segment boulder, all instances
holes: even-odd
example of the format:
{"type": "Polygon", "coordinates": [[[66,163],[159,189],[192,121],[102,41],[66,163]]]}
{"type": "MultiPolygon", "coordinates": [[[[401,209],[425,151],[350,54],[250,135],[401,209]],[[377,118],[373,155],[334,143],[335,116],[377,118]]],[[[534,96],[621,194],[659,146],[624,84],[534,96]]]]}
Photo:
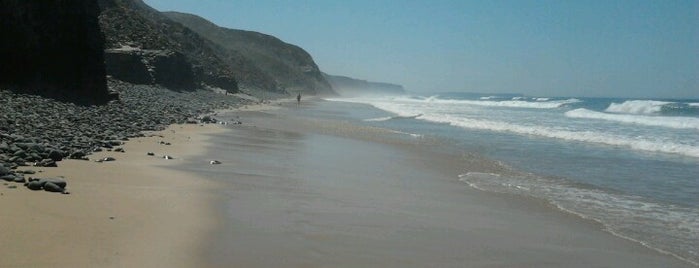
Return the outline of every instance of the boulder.
{"type": "Polygon", "coordinates": [[[25,184],[28,189],[36,191],[37,190],[41,190],[42,188],[42,184],[38,181],[31,181],[25,184]]]}
{"type": "Polygon", "coordinates": [[[46,182],[43,187],[44,190],[50,192],[63,192],[65,191],[64,188],[63,188],[52,182],[46,182]]]}
{"type": "Polygon", "coordinates": [[[48,158],[54,161],[61,161],[63,157],[63,153],[57,150],[51,150],[48,155],[48,158]]]}
{"type": "Polygon", "coordinates": [[[0,166],[0,176],[5,175],[10,173],[10,169],[1,165],[0,166]]]}
{"type": "Polygon", "coordinates": [[[11,174],[8,174],[0,176],[0,180],[4,180],[10,182],[14,181],[16,177],[14,176],[16,175],[11,174]]]}
{"type": "Polygon", "coordinates": [[[46,187],[45,185],[49,183],[51,183],[58,186],[62,188],[64,188],[67,186],[67,182],[65,180],[58,178],[50,178],[46,179],[40,179],[39,182],[40,183],[42,187],[46,187]]]}

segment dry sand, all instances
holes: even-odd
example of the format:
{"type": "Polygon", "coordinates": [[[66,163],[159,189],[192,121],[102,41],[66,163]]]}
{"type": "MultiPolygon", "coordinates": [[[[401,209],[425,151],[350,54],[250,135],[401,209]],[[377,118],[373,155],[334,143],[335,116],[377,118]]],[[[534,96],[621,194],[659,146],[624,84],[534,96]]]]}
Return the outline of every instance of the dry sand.
{"type": "Polygon", "coordinates": [[[210,189],[216,188],[216,183],[187,173],[175,171],[172,167],[187,161],[209,165],[209,159],[197,159],[202,153],[210,134],[225,131],[220,125],[174,125],[165,130],[147,134],[153,136],[133,139],[124,145],[125,153],[113,152],[101,152],[90,155],[90,160],[112,155],[117,161],[98,163],[93,161],[67,160],[59,162],[58,168],[45,168],[25,167],[37,171],[32,177],[44,178],[64,176],[68,184],[69,195],[29,190],[18,184],[18,189],[10,189],[3,184],[0,188],[0,267],[199,267],[206,261],[201,258],[204,240],[219,222],[212,204],[216,200],[210,189]],[[173,161],[161,158],[165,154],[174,156],[173,161]],[[173,144],[162,146],[161,140],[173,144]],[[154,152],[156,156],[147,156],[146,152],[154,152]]]}

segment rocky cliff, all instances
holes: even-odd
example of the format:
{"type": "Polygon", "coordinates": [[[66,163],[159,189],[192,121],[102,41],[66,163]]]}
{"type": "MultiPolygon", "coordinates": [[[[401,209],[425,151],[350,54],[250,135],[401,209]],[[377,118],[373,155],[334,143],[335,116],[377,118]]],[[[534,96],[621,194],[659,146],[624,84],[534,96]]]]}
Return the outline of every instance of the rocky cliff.
{"type": "Polygon", "coordinates": [[[257,32],[223,28],[195,15],[176,12],[162,12],[169,18],[182,24],[224,49],[229,56],[229,60],[240,63],[234,67],[244,70],[260,70],[273,79],[279,90],[290,92],[303,92],[313,94],[334,94],[330,85],[325,79],[310,55],[300,47],[284,42],[275,37],[257,32]]]}
{"type": "MultiPolygon", "coordinates": [[[[106,43],[106,57],[107,73],[117,79],[138,84],[158,84],[175,90],[190,90],[207,86],[222,88],[230,92],[238,92],[238,81],[234,70],[218,47],[184,26],[169,19],[156,10],[148,6],[140,0],[99,0],[99,5],[102,11],[99,17],[99,22],[105,35],[106,43]]],[[[265,84],[265,77],[255,80],[262,86],[274,86],[269,83],[265,84]]]]}
{"type": "Polygon", "coordinates": [[[0,86],[21,92],[39,94],[59,99],[85,103],[104,103],[114,98],[107,90],[103,53],[104,38],[100,30],[98,22],[99,9],[95,0],[45,1],[2,0],[0,4],[0,63],[0,86]]]}
{"type": "Polygon", "coordinates": [[[368,95],[395,95],[406,94],[403,86],[395,84],[379,82],[373,82],[342,76],[331,75],[323,73],[324,76],[338,94],[345,96],[368,95]]]}

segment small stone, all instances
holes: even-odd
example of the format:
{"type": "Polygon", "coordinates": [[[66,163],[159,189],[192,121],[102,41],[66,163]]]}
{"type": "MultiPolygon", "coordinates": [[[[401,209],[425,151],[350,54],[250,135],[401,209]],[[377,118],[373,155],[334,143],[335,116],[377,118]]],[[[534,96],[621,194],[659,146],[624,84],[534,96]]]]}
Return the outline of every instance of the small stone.
{"type": "Polygon", "coordinates": [[[64,188],[67,186],[67,182],[65,180],[57,178],[51,178],[47,179],[42,179],[38,181],[42,184],[42,187],[45,187],[45,184],[50,183],[52,183],[62,188],[64,188]]]}
{"type": "Polygon", "coordinates": [[[61,193],[67,195],[71,193],[69,191],[65,191],[61,193]]]}
{"type": "Polygon", "coordinates": [[[163,158],[169,160],[174,159],[174,157],[168,155],[164,155],[163,158]]]}
{"type": "Polygon", "coordinates": [[[45,191],[52,192],[63,192],[64,190],[63,188],[49,181],[50,182],[46,182],[43,187],[45,191]]]}
{"type": "Polygon", "coordinates": [[[101,160],[106,162],[107,161],[113,161],[117,160],[113,157],[104,157],[106,158],[102,158],[101,160]]]}
{"type": "Polygon", "coordinates": [[[43,189],[42,188],[42,184],[38,181],[31,181],[26,184],[26,185],[30,190],[34,190],[34,191],[43,189]]]}
{"type": "Polygon", "coordinates": [[[153,156],[156,155],[152,152],[147,152],[147,155],[149,156],[153,156]]]}
{"type": "Polygon", "coordinates": [[[114,151],[117,152],[125,152],[125,150],[123,148],[119,147],[120,148],[115,148],[114,151]]]}
{"type": "Polygon", "coordinates": [[[52,159],[54,161],[61,161],[63,157],[63,153],[57,150],[51,150],[48,155],[48,158],[52,159]]]}
{"type": "Polygon", "coordinates": [[[54,160],[48,159],[44,159],[39,162],[35,162],[34,165],[34,166],[43,167],[57,167],[57,165],[54,160]]]}
{"type": "Polygon", "coordinates": [[[210,164],[213,165],[217,164],[221,164],[221,162],[217,160],[214,160],[210,161],[210,164]]]}
{"type": "Polygon", "coordinates": [[[15,175],[11,174],[7,174],[7,175],[0,176],[0,180],[4,180],[10,182],[11,182],[15,180],[15,175]]]}
{"type": "Polygon", "coordinates": [[[0,176],[5,175],[10,173],[10,169],[1,165],[0,166],[0,176]]]}
{"type": "Polygon", "coordinates": [[[71,159],[81,159],[85,157],[85,152],[81,151],[76,151],[72,153],[71,153],[68,158],[71,159]]]}

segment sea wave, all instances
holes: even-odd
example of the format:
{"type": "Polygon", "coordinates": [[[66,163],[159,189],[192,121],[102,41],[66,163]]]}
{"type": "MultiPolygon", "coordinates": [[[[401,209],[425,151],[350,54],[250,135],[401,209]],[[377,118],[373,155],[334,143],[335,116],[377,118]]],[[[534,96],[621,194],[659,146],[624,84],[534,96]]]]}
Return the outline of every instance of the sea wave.
{"type": "MultiPolygon", "coordinates": [[[[489,100],[465,100],[443,99],[434,96],[423,100],[426,102],[437,104],[457,104],[472,105],[494,107],[522,108],[539,109],[553,109],[565,106],[569,104],[581,102],[581,100],[573,98],[562,100],[539,100],[535,101],[515,100],[505,100],[499,101],[489,100]]],[[[404,100],[405,101],[416,101],[420,102],[419,100],[411,99],[404,100]]]]}
{"type": "Polygon", "coordinates": [[[580,108],[565,112],[565,116],[572,118],[577,118],[596,119],[649,126],[655,126],[680,129],[695,129],[699,130],[699,118],[687,117],[652,116],[644,115],[622,114],[613,114],[594,111],[583,108],[580,108]]]}
{"type": "Polygon", "coordinates": [[[659,251],[670,254],[696,265],[699,261],[699,254],[696,250],[695,242],[699,240],[699,209],[668,204],[662,204],[644,199],[640,197],[608,192],[604,190],[571,183],[560,179],[546,178],[532,175],[512,176],[507,176],[491,173],[468,172],[459,176],[461,181],[476,189],[487,191],[516,194],[544,199],[550,202],[562,210],[602,223],[608,231],[616,235],[632,240],[659,251]]]}
{"type": "Polygon", "coordinates": [[[673,102],[658,101],[650,100],[629,100],[622,103],[612,103],[607,107],[606,112],[618,113],[631,114],[655,114],[661,112],[663,106],[673,102]]]}
{"type": "Polygon", "coordinates": [[[625,137],[592,131],[573,131],[550,127],[522,125],[504,122],[474,119],[444,115],[433,115],[425,114],[419,119],[440,123],[444,123],[463,128],[470,129],[477,129],[513,133],[523,135],[530,135],[574,141],[602,144],[626,147],[634,150],[675,154],[699,158],[699,147],[685,144],[680,144],[667,141],[658,141],[645,139],[641,137],[625,137]]]}
{"type": "Polygon", "coordinates": [[[414,119],[419,117],[423,115],[421,114],[418,114],[414,115],[405,115],[391,116],[375,118],[365,119],[362,121],[369,122],[378,122],[391,120],[404,119],[414,119]]]}

